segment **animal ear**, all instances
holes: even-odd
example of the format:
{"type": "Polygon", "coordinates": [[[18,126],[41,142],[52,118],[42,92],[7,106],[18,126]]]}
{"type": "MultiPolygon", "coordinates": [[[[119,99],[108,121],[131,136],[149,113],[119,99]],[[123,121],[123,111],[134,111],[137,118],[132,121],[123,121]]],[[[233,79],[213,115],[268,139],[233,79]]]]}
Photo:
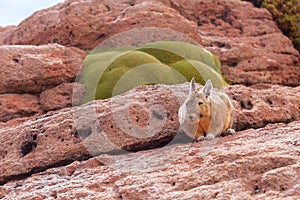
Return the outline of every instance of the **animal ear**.
{"type": "Polygon", "coordinates": [[[205,94],[207,98],[209,96],[210,96],[213,86],[211,80],[208,80],[204,86],[201,90],[201,92],[205,94]]]}
{"type": "Polygon", "coordinates": [[[193,77],[190,83],[190,92],[189,90],[190,94],[194,92],[195,92],[195,82],[194,77],[193,77]]]}

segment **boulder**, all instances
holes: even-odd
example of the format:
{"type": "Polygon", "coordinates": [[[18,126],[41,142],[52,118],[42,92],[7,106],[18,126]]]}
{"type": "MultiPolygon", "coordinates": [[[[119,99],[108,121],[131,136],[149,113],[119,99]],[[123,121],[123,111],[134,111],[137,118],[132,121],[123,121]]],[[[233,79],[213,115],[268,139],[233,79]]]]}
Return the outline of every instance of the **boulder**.
{"type": "Polygon", "coordinates": [[[17,45],[9,46],[0,46],[0,60],[1,64],[0,69],[0,93],[38,93],[58,85],[65,82],[73,82],[81,69],[83,60],[86,55],[84,51],[72,47],[68,48],[57,44],[47,44],[49,45],[35,46],[26,45],[24,46],[17,45]]]}
{"type": "Polygon", "coordinates": [[[143,91],[143,89],[110,99],[101,101],[95,101],[80,107],[68,108],[59,111],[49,112],[45,115],[37,119],[33,119],[13,127],[3,127],[0,131],[0,141],[3,145],[0,148],[0,182],[3,183],[21,176],[39,171],[44,170],[52,166],[64,165],[75,160],[85,159],[93,155],[100,153],[123,150],[125,152],[157,147],[176,134],[178,127],[176,108],[178,110],[179,102],[172,92],[160,86],[154,86],[149,88],[150,90],[143,91]]]}
{"type": "Polygon", "coordinates": [[[38,97],[34,96],[35,95],[23,94],[0,94],[0,122],[6,122],[12,119],[17,118],[27,117],[43,113],[41,107],[40,109],[39,101],[38,97]]]}
{"type": "MultiPolygon", "coordinates": [[[[123,0],[117,2],[109,0],[101,1],[92,1],[68,0],[63,3],[58,4],[50,8],[39,11],[34,14],[22,22],[14,32],[4,41],[9,44],[32,44],[37,45],[51,43],[58,43],[67,46],[74,46],[83,49],[92,49],[108,38],[116,34],[129,30],[147,27],[157,27],[175,30],[180,33],[184,33],[199,42],[200,38],[197,31],[197,24],[188,20],[182,16],[175,10],[166,6],[159,2],[146,1],[135,4],[135,2],[123,0]]],[[[144,38],[147,38],[147,34],[144,34],[144,38]]],[[[174,37],[174,33],[169,36],[174,37]]]]}
{"type": "Polygon", "coordinates": [[[299,173],[300,169],[299,160],[299,148],[300,136],[299,131],[300,121],[287,124],[273,124],[257,130],[252,129],[238,133],[234,135],[216,139],[212,141],[203,141],[196,143],[176,144],[157,149],[121,155],[101,155],[83,162],[77,161],[65,166],[53,168],[34,175],[26,179],[13,181],[0,186],[0,197],[10,199],[53,199],[79,198],[90,199],[277,199],[296,199],[300,196],[299,187],[299,173]]]}
{"type": "MultiPolygon", "coordinates": [[[[54,166],[62,166],[77,160],[82,160],[100,154],[114,154],[151,149],[179,142],[192,142],[184,134],[178,131],[179,125],[177,116],[179,107],[184,100],[189,88],[189,83],[172,86],[161,85],[143,86],[134,89],[122,95],[116,96],[110,99],[94,101],[78,107],[68,108],[50,112],[40,117],[28,120],[15,126],[0,126],[0,160],[0,183],[2,184],[6,182],[28,176],[34,173],[45,170],[54,166]]],[[[300,119],[300,97],[300,87],[294,88],[279,86],[261,85],[251,89],[243,86],[230,86],[225,90],[233,100],[236,110],[234,124],[237,130],[262,127],[269,123],[286,123],[300,119]]],[[[277,133],[276,137],[286,135],[277,133]]]]}

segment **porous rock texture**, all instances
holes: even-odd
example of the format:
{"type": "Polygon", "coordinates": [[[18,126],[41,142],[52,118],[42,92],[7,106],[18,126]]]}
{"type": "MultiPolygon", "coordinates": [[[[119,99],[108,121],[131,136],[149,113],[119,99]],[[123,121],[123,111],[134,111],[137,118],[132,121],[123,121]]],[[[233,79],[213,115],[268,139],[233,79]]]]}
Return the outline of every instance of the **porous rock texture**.
{"type": "Polygon", "coordinates": [[[39,100],[36,96],[28,94],[0,94],[0,121],[5,122],[15,118],[20,118],[33,115],[44,112],[41,109],[39,104],[39,100]]]}
{"type": "Polygon", "coordinates": [[[18,45],[6,45],[0,46],[0,60],[1,64],[0,69],[0,93],[38,93],[58,85],[65,82],[70,82],[74,81],[78,73],[82,67],[82,61],[86,54],[82,51],[78,49],[70,47],[70,48],[55,44],[47,44],[49,45],[36,46],[26,45],[22,46],[18,45]]]}
{"type": "MultiPolygon", "coordinates": [[[[68,108],[59,111],[49,112],[45,115],[33,120],[29,120],[16,126],[0,128],[1,142],[0,184],[52,167],[66,164],[76,160],[81,160],[98,154],[117,152],[136,151],[163,146],[169,142],[175,137],[177,142],[185,139],[178,131],[178,109],[188,92],[188,83],[180,85],[172,86],[155,85],[151,86],[142,86],[132,90],[123,95],[114,97],[110,99],[94,101],[80,107],[68,108]]],[[[293,88],[278,86],[271,86],[265,89],[251,89],[247,93],[244,86],[231,86],[226,90],[232,98],[236,109],[236,116],[233,124],[239,130],[262,127],[266,124],[300,120],[300,87],[293,88]]]]}
{"type": "Polygon", "coordinates": [[[291,41],[282,34],[267,10],[253,7],[251,3],[238,0],[126,0],[116,1],[110,0],[96,1],[68,0],[53,7],[37,12],[17,26],[0,28],[0,199],[279,199],[299,199],[300,159],[300,74],[299,54],[292,46],[291,41]],[[178,129],[178,109],[188,92],[189,83],[171,86],[157,85],[138,87],[122,95],[108,99],[95,101],[79,106],[85,86],[74,82],[81,69],[86,53],[80,49],[90,49],[101,43],[101,47],[116,47],[124,45],[137,45],[156,40],[180,40],[202,45],[221,58],[224,76],[235,84],[224,89],[231,99],[235,108],[234,127],[237,131],[235,135],[194,143],[178,129]]]}
{"type": "Polygon", "coordinates": [[[300,121],[287,124],[273,124],[257,130],[250,129],[231,136],[220,138],[213,141],[205,141],[194,143],[168,145],[162,148],[123,155],[102,155],[82,162],[78,161],[66,166],[50,169],[22,180],[10,182],[0,187],[0,196],[4,199],[64,199],[68,198],[76,199],[180,199],[297,199],[300,195],[299,191],[300,165],[299,160],[300,126],[300,121]]]}
{"type": "Polygon", "coordinates": [[[0,59],[1,63],[0,70],[0,122],[6,122],[12,119],[19,119],[25,117],[38,116],[50,110],[54,110],[72,106],[73,105],[78,105],[84,92],[84,87],[78,83],[72,83],[76,78],[83,66],[82,62],[87,53],[74,47],[66,47],[56,44],[49,44],[40,46],[26,45],[4,45],[0,46],[0,59]],[[78,92],[73,96],[73,90],[78,92]]]}
{"type": "Polygon", "coordinates": [[[40,102],[41,108],[45,111],[57,110],[68,107],[79,105],[84,96],[85,91],[85,87],[83,84],[77,83],[62,83],[56,87],[43,91],[40,95],[40,102]]]}
{"type": "Polygon", "coordinates": [[[300,69],[299,52],[293,47],[292,43],[280,30],[272,19],[272,15],[265,9],[256,8],[249,2],[237,0],[218,0],[214,1],[206,0],[160,0],[178,11],[189,20],[197,22],[203,46],[217,55],[221,60],[223,67],[223,72],[228,79],[233,83],[238,84],[251,85],[257,83],[267,83],[297,86],[300,84],[300,69]]]}
{"type": "MultiPolygon", "coordinates": [[[[182,16],[175,10],[159,2],[147,1],[136,3],[132,1],[125,0],[115,1],[110,0],[98,1],[67,0],[67,1],[50,8],[37,12],[22,22],[18,27],[5,41],[8,44],[46,44],[52,42],[62,44],[68,46],[73,46],[85,49],[92,49],[105,39],[118,33],[136,28],[151,27],[157,27],[171,29],[183,33],[199,42],[200,37],[197,31],[197,27],[196,23],[188,20],[182,16]]],[[[175,36],[171,35],[169,41],[175,36]]],[[[147,32],[143,35],[147,38],[147,32]]]]}
{"type": "Polygon", "coordinates": [[[74,46],[84,49],[91,49],[116,34],[123,39],[116,44],[109,44],[113,46],[132,45],[141,45],[144,41],[161,40],[186,40],[185,38],[176,36],[174,32],[159,30],[162,34],[158,34],[153,30],[143,30],[144,27],[157,27],[169,29],[182,33],[191,38],[219,56],[223,65],[223,73],[232,83],[250,85],[258,82],[262,83],[281,84],[291,86],[299,85],[300,76],[299,63],[299,52],[293,48],[292,42],[284,36],[273,20],[272,15],[265,9],[256,8],[249,2],[237,0],[230,0],[226,1],[220,0],[213,1],[207,0],[161,0],[113,1],[74,1],[69,0],[48,9],[41,10],[25,20],[7,36],[4,42],[8,44],[45,44],[51,42],[59,43],[68,46],[74,46]],[[135,40],[131,37],[133,29],[137,29],[135,40]],[[119,35],[125,31],[124,36],[119,35]],[[126,31],[130,31],[129,36],[126,31]]]}

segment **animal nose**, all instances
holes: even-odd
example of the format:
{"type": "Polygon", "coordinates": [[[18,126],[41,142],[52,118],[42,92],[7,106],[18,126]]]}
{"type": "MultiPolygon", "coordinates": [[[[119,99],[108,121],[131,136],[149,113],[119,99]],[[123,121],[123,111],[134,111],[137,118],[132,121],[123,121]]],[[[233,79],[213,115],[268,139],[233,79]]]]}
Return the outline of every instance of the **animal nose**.
{"type": "Polygon", "coordinates": [[[192,121],[193,117],[192,115],[191,115],[189,115],[189,119],[191,119],[192,121]]]}

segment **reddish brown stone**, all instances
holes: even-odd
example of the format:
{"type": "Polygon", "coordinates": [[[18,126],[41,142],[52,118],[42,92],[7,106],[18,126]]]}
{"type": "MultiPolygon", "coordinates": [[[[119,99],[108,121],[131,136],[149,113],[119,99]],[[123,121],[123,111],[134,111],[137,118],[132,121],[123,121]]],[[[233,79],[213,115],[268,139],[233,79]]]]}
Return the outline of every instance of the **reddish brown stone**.
{"type": "Polygon", "coordinates": [[[189,36],[199,43],[200,32],[202,45],[219,56],[223,64],[223,72],[231,82],[252,86],[235,85],[224,89],[232,99],[235,109],[234,126],[238,132],[234,135],[191,144],[182,133],[177,133],[178,127],[177,111],[188,91],[188,84],[169,86],[156,85],[139,87],[124,94],[110,99],[90,102],[82,106],[47,112],[44,116],[38,116],[43,112],[40,106],[46,111],[58,109],[70,106],[74,78],[80,69],[85,53],[75,48],[68,48],[57,45],[39,46],[0,46],[0,81],[0,93],[14,92],[21,93],[27,92],[32,94],[0,94],[0,193],[0,198],[10,199],[147,199],[297,199],[300,195],[298,188],[300,169],[299,161],[300,93],[299,54],[292,46],[291,41],[281,33],[267,10],[255,8],[248,2],[233,0],[196,0],[160,0],[163,4],[151,0],[123,1],[73,1],[69,0],[54,7],[37,12],[17,27],[0,29],[0,44],[11,43],[42,44],[50,41],[83,48],[90,48],[105,40],[102,46],[139,45],[146,41],[161,40],[185,40],[189,36]],[[141,29],[146,26],[156,26],[167,29],[160,34],[162,29],[156,27],[141,29]],[[261,83],[272,83],[299,87],[288,87],[261,83]],[[131,30],[125,34],[113,35],[126,30],[131,30]],[[128,151],[141,151],[129,154],[128,151]],[[96,155],[101,155],[95,158],[89,158],[96,155]]]}
{"type": "MultiPolygon", "coordinates": [[[[6,43],[13,44],[46,44],[52,42],[62,44],[68,46],[75,46],[84,49],[92,49],[104,40],[118,33],[135,28],[152,27],[158,27],[170,29],[186,34],[195,40],[200,41],[197,29],[196,23],[186,19],[176,11],[158,2],[147,1],[138,3],[130,2],[123,0],[118,2],[109,0],[101,1],[79,1],[69,0],[50,8],[42,10],[34,14],[22,22],[14,32],[6,39],[6,43]]],[[[147,38],[147,33],[143,36],[147,38]]]]}
{"type": "Polygon", "coordinates": [[[73,198],[96,199],[234,199],[296,199],[300,196],[299,187],[299,174],[300,170],[299,159],[299,148],[300,136],[299,131],[300,121],[289,124],[273,124],[261,129],[244,131],[231,136],[216,139],[212,141],[204,141],[196,143],[178,144],[157,149],[122,155],[104,155],[81,162],[77,161],[68,166],[49,169],[44,172],[36,174],[26,179],[10,182],[0,187],[0,196],[10,199],[29,199],[33,196],[37,199],[54,198],[58,199],[73,198]]]}
{"type": "Polygon", "coordinates": [[[5,44],[4,40],[18,27],[15,26],[10,26],[6,27],[0,27],[0,45],[4,45],[5,44]]]}
{"type": "Polygon", "coordinates": [[[92,102],[81,107],[67,108],[59,111],[49,112],[45,115],[37,119],[29,120],[17,126],[1,127],[0,132],[0,141],[3,145],[1,147],[0,152],[6,152],[1,154],[0,171],[0,182],[6,182],[13,178],[23,174],[31,174],[33,169],[40,171],[54,165],[61,165],[77,159],[83,159],[95,154],[119,150],[137,151],[138,150],[156,147],[170,139],[176,133],[178,126],[176,109],[179,107],[179,100],[168,90],[158,86],[154,86],[147,91],[141,88],[126,95],[116,97],[106,100],[92,102]],[[134,113],[134,116],[128,116],[129,109],[135,105],[140,105],[147,111],[151,119],[148,123],[147,127],[139,126],[139,120],[144,114],[140,112],[134,113]],[[132,96],[133,92],[137,94],[132,96]],[[18,165],[15,163],[23,163],[18,165]],[[161,108],[168,108],[169,110],[161,108]]]}
{"type": "MultiPolygon", "coordinates": [[[[185,138],[181,133],[177,134],[178,128],[178,109],[188,92],[189,83],[173,86],[154,85],[150,86],[142,86],[132,90],[125,94],[104,100],[91,102],[79,107],[70,108],[49,112],[45,115],[13,126],[0,125],[0,153],[0,182],[3,183],[19,177],[27,176],[34,172],[45,170],[52,166],[65,165],[71,161],[85,159],[90,156],[106,153],[123,153],[129,151],[138,151],[163,146],[176,137],[174,141],[180,141],[185,138]]],[[[233,100],[236,110],[235,115],[234,126],[239,130],[262,127],[269,123],[289,122],[300,119],[300,87],[294,88],[280,86],[258,85],[258,89],[241,86],[231,86],[225,90],[233,100]]]]}
{"type": "Polygon", "coordinates": [[[70,82],[74,81],[80,69],[81,69],[83,60],[86,54],[82,51],[76,48],[69,48],[54,44],[48,44],[50,45],[36,46],[0,46],[0,60],[1,64],[0,69],[0,93],[21,93],[25,92],[32,93],[37,93],[65,82],[70,82]]]}
{"type": "Polygon", "coordinates": [[[266,85],[263,84],[259,85],[255,85],[252,87],[247,87],[239,85],[227,87],[226,91],[231,98],[234,104],[235,108],[235,114],[236,116],[234,122],[235,129],[239,130],[262,127],[270,123],[278,123],[283,122],[288,123],[292,121],[300,119],[300,86],[294,88],[282,86],[270,85],[266,85]]]}
{"type": "Polygon", "coordinates": [[[22,95],[20,94],[0,94],[0,122],[5,122],[15,118],[19,118],[31,116],[42,113],[42,110],[39,105],[39,99],[35,96],[27,94],[22,95]]]}
{"type": "Polygon", "coordinates": [[[15,44],[44,44],[50,42],[55,42],[69,46],[75,46],[85,49],[91,49],[111,37],[116,36],[101,46],[112,47],[127,45],[140,45],[144,42],[159,40],[178,40],[192,42],[200,42],[198,31],[202,37],[201,44],[220,57],[223,65],[223,73],[233,83],[237,84],[252,85],[258,83],[267,83],[294,86],[299,86],[300,70],[299,52],[294,49],[291,41],[284,36],[273,20],[271,14],[265,9],[255,8],[250,2],[231,0],[226,1],[218,0],[214,1],[204,0],[197,1],[191,0],[139,0],[135,2],[106,0],[100,3],[96,1],[80,2],[69,1],[38,12],[27,19],[6,39],[6,43],[15,44]],[[156,27],[167,28],[165,32],[160,29],[142,29],[142,27],[156,27]],[[117,34],[129,30],[129,32],[119,35],[117,34]],[[186,38],[182,36],[178,32],[185,34],[186,38]],[[189,36],[195,40],[188,40],[189,36]],[[195,21],[198,25],[198,30],[196,26],[195,21]],[[163,5],[157,1],[162,1],[163,5]],[[168,30],[175,30],[174,32],[168,30]]]}
{"type": "Polygon", "coordinates": [[[221,0],[212,1],[208,0],[161,0],[161,1],[177,10],[188,19],[198,23],[198,27],[202,40],[202,45],[214,53],[221,59],[225,76],[233,83],[237,84],[252,85],[258,83],[263,83],[278,84],[292,86],[300,86],[300,69],[299,52],[293,46],[292,42],[282,33],[273,20],[272,15],[265,9],[256,8],[249,2],[244,1],[228,0],[225,1],[221,0]]]}
{"type": "Polygon", "coordinates": [[[41,107],[44,111],[48,111],[61,109],[63,108],[70,107],[73,105],[79,105],[84,95],[85,89],[84,85],[77,83],[62,83],[62,84],[54,88],[46,90],[40,94],[40,101],[41,107]]]}

